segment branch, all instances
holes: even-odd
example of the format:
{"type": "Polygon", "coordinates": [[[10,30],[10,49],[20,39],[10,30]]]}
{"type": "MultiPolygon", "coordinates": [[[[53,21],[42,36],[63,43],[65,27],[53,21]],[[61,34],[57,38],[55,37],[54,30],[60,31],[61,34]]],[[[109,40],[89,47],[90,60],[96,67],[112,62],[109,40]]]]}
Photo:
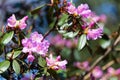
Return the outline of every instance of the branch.
{"type": "Polygon", "coordinates": [[[47,32],[45,34],[42,40],[42,41],[54,30],[57,24],[59,19],[58,20],[58,15],[57,18],[53,27],[54,28],[52,28],[47,32]]]}
{"type": "Polygon", "coordinates": [[[88,73],[84,75],[84,80],[88,79],[91,71],[93,70],[98,63],[102,60],[109,54],[111,53],[109,52],[113,51],[113,48],[118,45],[119,41],[120,43],[120,35],[119,35],[112,45],[113,46],[108,47],[104,54],[105,55],[100,56],[91,66],[89,69],[89,72],[88,73]]]}

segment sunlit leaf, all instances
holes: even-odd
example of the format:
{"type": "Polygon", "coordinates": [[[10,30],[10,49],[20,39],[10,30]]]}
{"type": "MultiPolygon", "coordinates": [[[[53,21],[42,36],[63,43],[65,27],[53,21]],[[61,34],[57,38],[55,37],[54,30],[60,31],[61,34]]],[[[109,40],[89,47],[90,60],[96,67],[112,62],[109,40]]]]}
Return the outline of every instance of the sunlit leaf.
{"type": "Polygon", "coordinates": [[[14,59],[12,64],[13,68],[13,71],[14,69],[15,73],[19,74],[20,72],[20,67],[19,63],[15,60],[14,59]]]}
{"type": "Polygon", "coordinates": [[[44,59],[40,56],[38,59],[38,63],[41,67],[45,67],[46,66],[46,62],[45,59],[44,59]]]}
{"type": "Polygon", "coordinates": [[[87,41],[86,36],[84,33],[83,35],[81,35],[78,41],[78,50],[80,50],[85,46],[87,41]]]}
{"type": "Polygon", "coordinates": [[[2,73],[8,69],[10,65],[10,62],[6,60],[7,61],[0,62],[0,73],[2,73]]]}
{"type": "Polygon", "coordinates": [[[110,47],[111,41],[112,40],[107,40],[101,39],[99,41],[100,46],[104,49],[108,47],[109,45],[110,47]]]}
{"type": "Polygon", "coordinates": [[[66,14],[62,14],[61,18],[59,19],[58,24],[60,26],[64,24],[62,23],[66,23],[65,22],[69,16],[66,14]]]}
{"type": "Polygon", "coordinates": [[[118,80],[118,78],[116,77],[111,77],[110,80],[118,80]]]}
{"type": "Polygon", "coordinates": [[[74,32],[69,32],[62,35],[66,38],[73,38],[80,32],[78,31],[74,32]]]}
{"type": "Polygon", "coordinates": [[[1,43],[5,45],[9,42],[10,42],[13,37],[14,32],[12,30],[11,32],[5,33],[5,34],[1,40],[1,43]]]}
{"type": "Polygon", "coordinates": [[[12,60],[13,59],[20,55],[21,51],[15,51],[7,53],[7,58],[9,59],[12,55],[13,54],[12,60]]]}

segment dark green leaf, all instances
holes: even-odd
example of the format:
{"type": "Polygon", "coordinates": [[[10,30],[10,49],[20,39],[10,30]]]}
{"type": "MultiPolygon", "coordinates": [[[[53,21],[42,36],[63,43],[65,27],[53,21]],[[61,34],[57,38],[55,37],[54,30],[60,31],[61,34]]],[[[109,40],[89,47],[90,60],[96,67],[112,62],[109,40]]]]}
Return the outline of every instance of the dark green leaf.
{"type": "Polygon", "coordinates": [[[1,40],[1,43],[5,45],[9,42],[10,42],[13,37],[14,32],[12,31],[8,33],[5,33],[5,34],[1,40]]]}
{"type": "Polygon", "coordinates": [[[2,73],[8,69],[10,65],[10,62],[6,60],[7,61],[0,62],[0,73],[2,73]]]}
{"type": "Polygon", "coordinates": [[[35,14],[39,12],[41,8],[45,6],[47,4],[42,4],[42,5],[38,7],[31,11],[31,14],[35,14]]]}
{"type": "Polygon", "coordinates": [[[0,38],[3,34],[0,30],[0,38]]]}
{"type": "Polygon", "coordinates": [[[78,41],[78,50],[80,50],[85,46],[87,41],[86,36],[84,33],[83,35],[81,35],[78,41]]]}
{"type": "Polygon", "coordinates": [[[13,68],[13,71],[14,69],[15,73],[19,74],[20,72],[20,67],[19,63],[15,60],[14,59],[12,64],[13,68]]]}
{"type": "Polygon", "coordinates": [[[45,67],[46,66],[46,62],[45,59],[44,59],[40,56],[38,59],[38,63],[41,67],[45,67]]]}

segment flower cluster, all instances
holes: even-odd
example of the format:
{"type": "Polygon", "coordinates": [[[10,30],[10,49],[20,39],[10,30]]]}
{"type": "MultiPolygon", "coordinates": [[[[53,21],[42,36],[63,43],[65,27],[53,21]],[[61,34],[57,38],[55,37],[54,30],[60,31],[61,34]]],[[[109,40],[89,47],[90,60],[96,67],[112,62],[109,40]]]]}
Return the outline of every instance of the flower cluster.
{"type": "Polygon", "coordinates": [[[9,18],[8,18],[7,22],[7,26],[11,28],[17,28],[22,30],[26,28],[27,24],[25,23],[28,18],[28,16],[23,17],[21,20],[16,20],[16,18],[14,14],[9,18]]]}
{"type": "Polygon", "coordinates": [[[106,16],[104,15],[98,16],[93,12],[90,10],[88,5],[86,4],[82,4],[80,5],[76,8],[72,3],[68,2],[66,9],[69,14],[75,16],[79,17],[80,19],[81,25],[80,23],[82,30],[83,28],[83,34],[84,32],[87,36],[87,39],[90,40],[95,40],[99,38],[101,38],[103,31],[103,24],[100,24],[104,22],[105,22],[106,18],[106,16]]]}
{"type": "Polygon", "coordinates": [[[61,61],[61,57],[59,56],[55,59],[54,60],[52,53],[51,55],[50,53],[49,58],[46,58],[47,66],[52,69],[54,70],[65,69],[66,69],[66,67],[67,61],[65,60],[61,61]]]}
{"type": "Polygon", "coordinates": [[[91,10],[89,8],[87,4],[82,4],[80,5],[76,8],[72,3],[68,2],[67,6],[67,10],[69,14],[78,15],[82,17],[87,17],[91,14],[91,10]]]}
{"type": "Polygon", "coordinates": [[[28,60],[30,60],[32,62],[34,60],[34,57],[32,56],[32,52],[35,53],[42,55],[42,56],[46,56],[46,53],[47,53],[49,46],[50,45],[48,41],[44,39],[44,40],[43,40],[43,37],[42,34],[38,34],[38,32],[33,32],[33,33],[31,33],[30,38],[26,38],[22,40],[23,50],[22,50],[24,53],[29,53],[29,55],[28,55],[28,60]],[[43,41],[42,41],[43,40],[43,41]]]}

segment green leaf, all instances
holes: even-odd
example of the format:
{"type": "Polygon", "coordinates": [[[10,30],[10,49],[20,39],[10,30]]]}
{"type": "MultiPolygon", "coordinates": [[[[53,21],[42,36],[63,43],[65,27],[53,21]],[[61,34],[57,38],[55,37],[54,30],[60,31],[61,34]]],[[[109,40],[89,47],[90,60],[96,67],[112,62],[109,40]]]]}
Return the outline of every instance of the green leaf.
{"type": "Polygon", "coordinates": [[[14,33],[12,30],[11,32],[5,33],[5,34],[1,40],[1,43],[5,45],[9,42],[10,42],[13,37],[14,33]]]}
{"type": "Polygon", "coordinates": [[[85,34],[81,35],[78,41],[78,50],[80,50],[86,45],[87,39],[85,34]]]}
{"type": "Polygon", "coordinates": [[[15,73],[19,74],[20,72],[20,67],[19,63],[15,60],[14,59],[12,64],[13,68],[13,71],[14,69],[15,73]]]}
{"type": "Polygon", "coordinates": [[[69,32],[62,35],[66,38],[73,38],[80,32],[78,31],[74,32],[69,32]]]}
{"type": "Polygon", "coordinates": [[[63,13],[61,17],[58,22],[58,25],[61,26],[64,24],[67,19],[68,19],[69,15],[63,13]]]}
{"type": "Polygon", "coordinates": [[[45,59],[44,59],[40,56],[38,59],[38,63],[41,67],[45,67],[46,66],[46,62],[45,59]]]}
{"type": "Polygon", "coordinates": [[[0,30],[0,38],[3,34],[0,30]]]}
{"type": "Polygon", "coordinates": [[[111,77],[110,80],[120,80],[116,77],[111,77]]]}
{"type": "Polygon", "coordinates": [[[12,55],[12,53],[14,54],[13,55],[12,59],[13,59],[20,55],[21,51],[16,51],[12,52],[8,53],[7,54],[7,58],[9,59],[12,55]]]}
{"type": "Polygon", "coordinates": [[[101,39],[99,41],[100,46],[104,49],[105,49],[110,46],[111,42],[111,40],[107,40],[101,39]]]}
{"type": "Polygon", "coordinates": [[[2,62],[0,62],[0,73],[2,73],[8,69],[10,65],[10,62],[6,60],[2,62]]]}
{"type": "Polygon", "coordinates": [[[47,4],[42,4],[42,5],[38,7],[31,11],[31,14],[35,14],[39,12],[41,8],[45,6],[47,4]]]}

